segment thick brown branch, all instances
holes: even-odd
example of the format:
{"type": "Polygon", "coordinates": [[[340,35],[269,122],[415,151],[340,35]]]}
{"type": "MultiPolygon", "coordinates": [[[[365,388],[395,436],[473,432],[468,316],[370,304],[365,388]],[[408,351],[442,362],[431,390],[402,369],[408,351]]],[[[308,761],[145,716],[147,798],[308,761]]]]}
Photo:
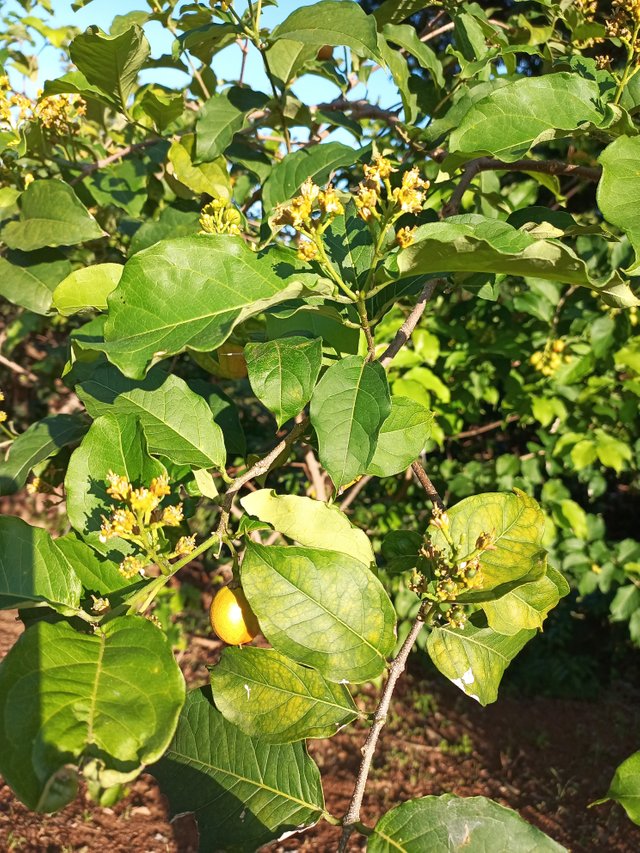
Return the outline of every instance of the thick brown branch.
{"type": "Polygon", "coordinates": [[[557,160],[540,161],[531,159],[523,159],[508,163],[495,158],[487,157],[481,157],[473,160],[465,165],[462,176],[449,201],[443,208],[442,215],[446,217],[457,214],[464,194],[477,174],[484,171],[510,171],[537,172],[559,176],[573,176],[583,180],[597,182],[600,178],[602,171],[600,167],[589,167],[572,164],[557,160]]]}
{"type": "MultiPolygon", "coordinates": [[[[84,165],[80,174],[68,182],[72,185],[76,185],[89,175],[116,162],[123,159],[136,151],[144,149],[162,141],[161,137],[156,137],[126,146],[97,161],[84,165]]],[[[70,166],[77,168],[78,164],[69,163],[70,166]]]]}
{"type": "Polygon", "coordinates": [[[520,415],[516,414],[510,414],[506,418],[472,428],[447,437],[447,441],[451,441],[469,437],[473,437],[499,428],[502,426],[519,420],[520,415]]]}

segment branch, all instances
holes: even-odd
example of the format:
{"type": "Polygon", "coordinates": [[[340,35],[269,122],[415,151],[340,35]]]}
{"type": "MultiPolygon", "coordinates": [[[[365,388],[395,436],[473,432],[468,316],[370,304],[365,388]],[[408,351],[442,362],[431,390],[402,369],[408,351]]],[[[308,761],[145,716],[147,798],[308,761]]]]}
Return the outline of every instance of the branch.
{"type": "Polygon", "coordinates": [[[229,488],[224,494],[221,506],[221,514],[217,530],[218,535],[222,536],[226,531],[232,504],[237,494],[245,484],[259,476],[268,473],[272,465],[282,453],[289,449],[301,435],[305,432],[309,425],[309,417],[305,418],[295,425],[287,435],[267,454],[244,473],[233,479],[229,488]]]}
{"type": "Polygon", "coordinates": [[[442,216],[446,217],[457,214],[464,194],[477,174],[483,171],[494,170],[532,172],[539,172],[552,175],[574,176],[589,181],[597,182],[600,178],[602,171],[600,167],[589,167],[572,164],[557,160],[542,161],[530,159],[523,159],[509,163],[490,157],[481,157],[470,161],[464,168],[462,176],[448,203],[443,207],[442,216]]]}
{"type": "Polygon", "coordinates": [[[512,414],[503,419],[469,429],[447,437],[446,441],[451,441],[474,436],[497,429],[504,425],[518,421],[520,419],[520,415],[516,414],[512,414]]]}
{"type": "MultiPolygon", "coordinates": [[[[89,175],[118,161],[137,151],[151,146],[161,141],[162,137],[154,137],[137,143],[133,143],[114,152],[110,155],[97,161],[87,164],[82,167],[81,173],[70,181],[70,185],[76,185],[89,175]]],[[[70,163],[66,164],[74,168],[78,168],[78,164],[70,163]]]]}
{"type": "Polygon", "coordinates": [[[407,342],[417,325],[424,312],[427,303],[432,297],[438,285],[444,283],[444,279],[431,279],[425,285],[417,300],[416,304],[404,322],[397,331],[395,336],[379,360],[380,364],[386,369],[389,364],[407,342]]]}
{"type": "Polygon", "coordinates": [[[418,616],[409,634],[405,640],[397,656],[390,665],[388,679],[386,683],[379,703],[374,715],[373,722],[364,745],[361,750],[362,758],[353,794],[347,811],[343,821],[343,829],[337,853],[345,853],[350,837],[360,820],[360,811],[373,756],[381,732],[386,722],[391,700],[397,681],[405,669],[408,657],[419,634],[425,623],[424,617],[418,616]]]}
{"type": "Polygon", "coordinates": [[[20,366],[20,365],[0,354],[0,363],[15,373],[25,377],[34,383],[39,381],[37,375],[31,371],[20,366]]]}
{"type": "Polygon", "coordinates": [[[444,503],[435,487],[419,461],[417,459],[412,463],[411,468],[416,477],[424,489],[428,497],[440,510],[444,510],[444,503]]]}

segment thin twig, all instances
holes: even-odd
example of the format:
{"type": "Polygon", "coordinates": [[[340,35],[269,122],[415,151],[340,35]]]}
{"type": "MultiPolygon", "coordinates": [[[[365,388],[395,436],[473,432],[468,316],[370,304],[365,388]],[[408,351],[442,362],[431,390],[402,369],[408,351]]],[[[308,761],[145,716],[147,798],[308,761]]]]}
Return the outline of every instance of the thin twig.
{"type": "Polygon", "coordinates": [[[279,456],[292,446],[295,442],[306,430],[309,424],[309,419],[305,417],[302,421],[296,424],[291,430],[271,451],[258,461],[245,472],[234,479],[229,488],[224,494],[221,506],[221,512],[217,532],[221,536],[226,533],[231,507],[236,496],[243,486],[253,479],[267,473],[279,456]]]}
{"type": "Polygon", "coordinates": [[[468,162],[464,168],[462,176],[449,201],[443,208],[442,213],[444,218],[458,213],[463,196],[477,174],[484,171],[495,170],[531,172],[538,172],[553,175],[574,176],[584,180],[596,182],[600,179],[602,172],[601,167],[590,167],[572,164],[557,160],[541,161],[530,159],[523,159],[509,163],[490,157],[480,157],[468,162]]]}
{"type": "Polygon", "coordinates": [[[472,428],[447,437],[446,440],[451,441],[457,440],[482,434],[499,428],[504,425],[518,421],[520,419],[520,415],[516,414],[509,414],[506,418],[472,428]]]}
{"type": "Polygon", "coordinates": [[[313,450],[312,446],[306,446],[304,454],[304,459],[311,484],[314,490],[316,499],[324,502],[327,498],[324,475],[313,450]]]}
{"type": "MultiPolygon", "coordinates": [[[[137,151],[151,146],[161,141],[161,137],[154,137],[149,139],[134,143],[117,150],[110,155],[97,161],[84,165],[80,174],[68,182],[72,185],[76,185],[89,175],[118,161],[137,151]]],[[[69,167],[78,168],[78,164],[69,163],[69,167]]]]}
{"type": "Polygon", "coordinates": [[[432,297],[437,287],[445,281],[439,278],[429,280],[425,285],[415,305],[403,323],[397,331],[395,336],[379,360],[380,364],[386,369],[389,364],[407,342],[417,325],[424,312],[426,305],[432,297]]]}
{"type": "Polygon", "coordinates": [[[386,722],[392,696],[398,679],[405,669],[408,657],[419,634],[425,623],[423,617],[418,617],[413,625],[398,654],[390,665],[388,679],[386,683],[379,703],[374,715],[373,722],[364,745],[361,750],[362,758],[353,794],[347,811],[343,820],[343,829],[337,853],[345,853],[349,839],[360,819],[360,811],[373,756],[381,732],[386,722]]]}
{"type": "Polygon", "coordinates": [[[32,382],[39,382],[38,378],[36,374],[29,370],[24,368],[15,362],[0,354],[0,363],[13,372],[27,378],[32,382]]]}
{"type": "Polygon", "coordinates": [[[439,509],[444,510],[444,503],[434,485],[419,461],[415,460],[412,464],[411,467],[418,480],[424,489],[428,497],[439,509]]]}

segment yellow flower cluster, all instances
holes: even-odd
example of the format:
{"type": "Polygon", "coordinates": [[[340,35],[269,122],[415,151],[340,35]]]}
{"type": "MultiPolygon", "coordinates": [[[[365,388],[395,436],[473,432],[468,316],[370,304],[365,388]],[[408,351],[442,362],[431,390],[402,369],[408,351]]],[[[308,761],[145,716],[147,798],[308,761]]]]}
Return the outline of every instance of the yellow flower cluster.
{"type": "Polygon", "coordinates": [[[199,221],[201,229],[200,233],[211,234],[220,234],[241,235],[241,230],[240,225],[242,221],[241,213],[228,202],[222,199],[215,199],[206,205],[202,210],[199,221]]]}
{"type": "Polygon", "coordinates": [[[166,474],[153,479],[149,487],[134,488],[126,478],[111,471],[107,475],[108,486],[106,491],[114,500],[127,504],[124,508],[115,509],[110,518],[103,517],[103,523],[101,528],[100,541],[105,542],[110,538],[118,536],[127,539],[137,539],[144,528],[156,528],[164,526],[177,526],[183,520],[182,505],[170,506],[156,513],[163,498],[171,492],[166,474]]]}
{"type": "Polygon", "coordinates": [[[70,126],[75,124],[86,112],[86,105],[83,99],[78,95],[57,95],[41,98],[42,92],[38,91],[38,99],[33,101],[23,94],[12,90],[8,77],[3,75],[0,79],[0,125],[4,124],[14,128],[24,121],[37,121],[53,135],[58,135],[69,132],[70,126]]]}
{"type": "Polygon", "coordinates": [[[184,519],[182,504],[161,506],[162,500],[171,493],[168,479],[165,474],[153,479],[148,487],[134,488],[125,476],[109,471],[107,478],[107,495],[125,506],[115,508],[108,518],[103,515],[99,539],[104,543],[115,536],[135,544],[145,555],[147,559],[129,554],[121,563],[119,569],[124,578],[130,579],[142,573],[150,561],[156,562],[189,555],[195,548],[195,536],[183,536],[179,538],[172,553],[158,557],[164,550],[159,534],[160,528],[180,526],[184,519]]]}
{"type": "MultiPolygon", "coordinates": [[[[530,362],[535,369],[543,375],[548,377],[553,375],[562,364],[563,359],[561,355],[565,348],[565,344],[563,340],[557,339],[552,341],[548,341],[544,349],[533,353],[530,358],[530,362]]],[[[569,360],[567,356],[564,360],[569,360]]]]}
{"type": "Polygon", "coordinates": [[[323,190],[309,178],[300,187],[300,194],[285,204],[278,206],[273,220],[274,224],[281,226],[287,225],[304,232],[310,232],[344,212],[344,208],[336,191],[331,186],[323,190]]]}
{"type": "Polygon", "coordinates": [[[613,15],[607,18],[605,24],[605,28],[608,36],[612,38],[618,38],[627,45],[631,46],[634,50],[638,50],[638,39],[633,37],[637,28],[640,24],[640,0],[615,0],[612,4],[612,9],[613,15]]]}
{"type": "MultiPolygon", "coordinates": [[[[359,184],[355,201],[360,216],[366,221],[380,218],[384,209],[388,214],[392,209],[396,218],[403,213],[417,214],[423,209],[426,192],[431,184],[420,176],[417,166],[403,174],[400,187],[391,188],[390,175],[397,171],[387,158],[376,154],[372,164],[364,165],[364,180],[359,184]]],[[[398,239],[407,241],[409,233],[405,233],[398,239]]]]}
{"type": "MultiPolygon", "coordinates": [[[[0,410],[0,423],[4,423],[7,419],[7,415],[6,411],[2,410],[0,410]]],[[[0,390],[0,402],[3,402],[5,399],[4,393],[0,390]]]]}

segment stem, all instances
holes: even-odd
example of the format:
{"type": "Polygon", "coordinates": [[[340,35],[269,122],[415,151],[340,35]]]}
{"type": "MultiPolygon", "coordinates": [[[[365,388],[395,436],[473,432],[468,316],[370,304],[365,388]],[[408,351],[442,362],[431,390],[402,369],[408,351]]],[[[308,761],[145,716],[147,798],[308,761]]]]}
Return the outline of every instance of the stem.
{"type": "Polygon", "coordinates": [[[418,460],[416,460],[412,463],[411,467],[418,480],[423,487],[428,497],[439,509],[444,510],[444,503],[440,497],[435,487],[424,469],[418,460]]]}
{"type": "Polygon", "coordinates": [[[406,344],[417,325],[424,312],[427,303],[432,297],[436,289],[439,285],[444,283],[444,279],[432,279],[426,283],[417,300],[416,304],[406,319],[396,333],[394,338],[385,351],[380,359],[380,363],[385,369],[402,348],[406,344]]]}
{"type": "Polygon", "coordinates": [[[373,723],[361,751],[362,757],[354,790],[348,809],[343,820],[343,829],[337,853],[345,853],[349,839],[354,830],[360,827],[360,811],[374,752],[381,732],[385,724],[392,697],[397,681],[405,669],[408,657],[419,634],[432,611],[428,609],[424,614],[419,615],[413,625],[398,654],[391,664],[389,670],[389,675],[373,718],[373,723]]]}
{"type": "Polygon", "coordinates": [[[614,104],[618,104],[621,98],[625,88],[628,83],[639,69],[640,65],[632,68],[634,60],[636,40],[640,31],[640,22],[636,24],[630,41],[625,43],[627,54],[627,61],[622,75],[618,84],[614,100],[614,104]]]}
{"type": "Polygon", "coordinates": [[[356,306],[360,319],[362,328],[364,332],[367,344],[368,352],[368,361],[371,361],[375,359],[375,343],[366,309],[365,298],[364,291],[361,291],[356,302],[356,306]]]}

